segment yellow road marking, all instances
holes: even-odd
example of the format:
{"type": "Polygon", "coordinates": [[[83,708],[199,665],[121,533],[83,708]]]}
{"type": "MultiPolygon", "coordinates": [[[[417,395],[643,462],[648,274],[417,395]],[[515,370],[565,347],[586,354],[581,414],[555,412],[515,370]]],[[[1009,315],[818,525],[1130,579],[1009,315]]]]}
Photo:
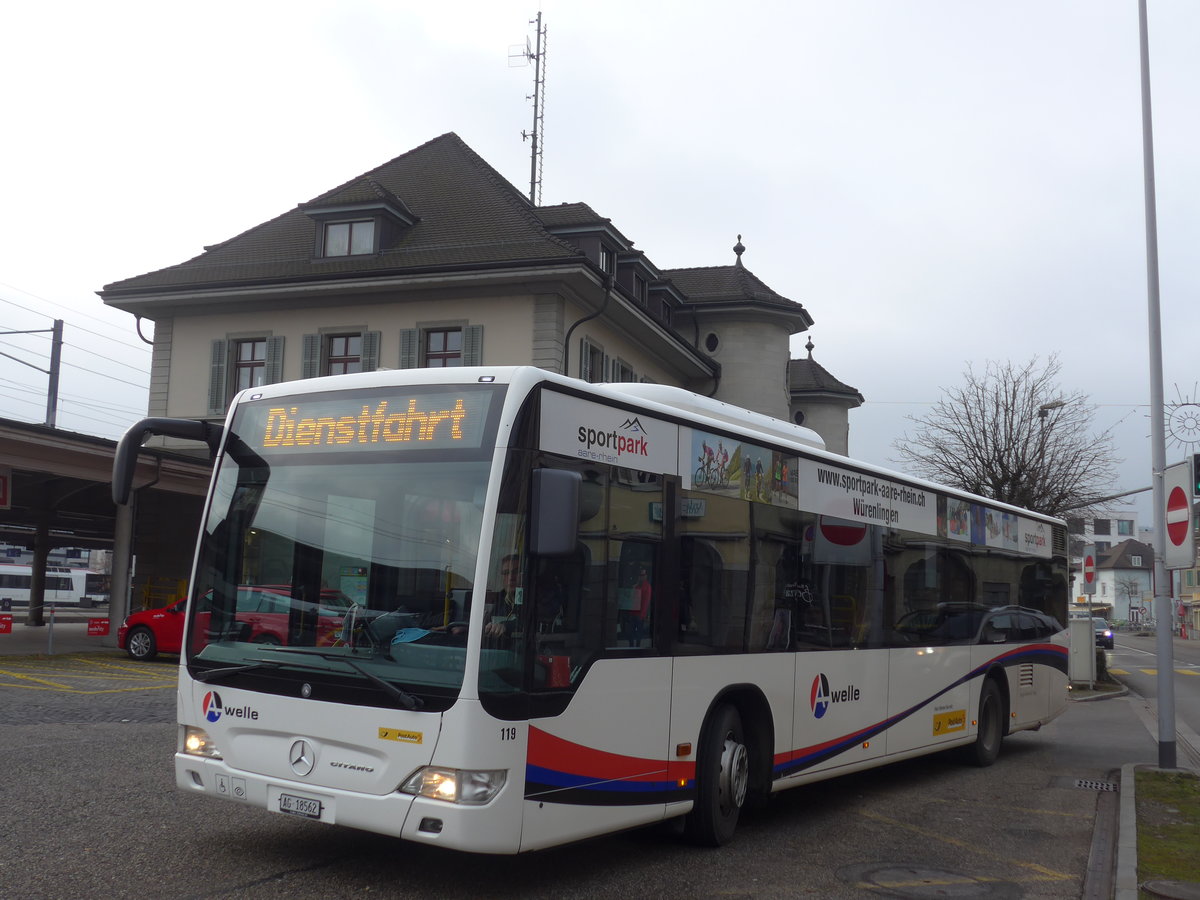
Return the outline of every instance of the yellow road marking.
{"type": "Polygon", "coordinates": [[[169,689],[176,685],[178,677],[177,669],[115,663],[83,656],[8,659],[0,662],[0,687],[4,687],[78,694],[98,694],[169,689]],[[85,686],[101,681],[104,686],[91,688],[85,686]]]}
{"type": "MultiPolygon", "coordinates": [[[[989,800],[977,802],[986,804],[988,810],[1000,810],[1041,815],[1084,819],[1090,821],[1095,817],[1089,815],[1051,810],[1005,805],[998,805],[989,800]]],[[[965,802],[972,802],[974,801],[952,800],[937,798],[932,798],[928,802],[935,803],[960,805],[965,802]]]]}
{"type": "Polygon", "coordinates": [[[904,829],[924,837],[930,838],[981,856],[1029,870],[1037,874],[1036,881],[1059,881],[1076,880],[1076,876],[1055,871],[1035,863],[1025,862],[996,854],[965,841],[950,837],[931,830],[912,825],[872,812],[860,810],[859,815],[887,825],[904,829]]]}

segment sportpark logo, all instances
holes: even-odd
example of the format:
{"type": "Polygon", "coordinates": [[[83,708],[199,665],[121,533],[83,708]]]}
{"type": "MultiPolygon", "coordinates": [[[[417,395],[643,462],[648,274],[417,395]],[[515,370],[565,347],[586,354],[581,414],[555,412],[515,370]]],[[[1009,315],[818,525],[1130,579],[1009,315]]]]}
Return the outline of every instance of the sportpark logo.
{"type": "Polygon", "coordinates": [[[832,703],[842,703],[858,701],[861,697],[861,691],[852,684],[837,690],[831,690],[826,674],[822,673],[814,677],[810,694],[810,707],[815,718],[820,719],[825,715],[832,703]]]}
{"type": "Polygon", "coordinates": [[[1036,531],[1026,532],[1024,536],[1026,547],[1029,549],[1039,549],[1044,548],[1047,544],[1044,525],[1040,523],[1036,526],[1036,531]]]}
{"type": "Polygon", "coordinates": [[[206,721],[214,723],[220,720],[223,715],[251,720],[256,720],[260,717],[258,711],[248,706],[224,708],[220,696],[216,691],[210,691],[205,694],[202,703],[202,714],[206,721]]]}
{"type": "Polygon", "coordinates": [[[618,455],[629,454],[648,456],[649,448],[645,430],[638,418],[626,419],[619,430],[602,431],[584,426],[580,426],[577,433],[578,441],[587,451],[597,448],[616,452],[618,455]]]}

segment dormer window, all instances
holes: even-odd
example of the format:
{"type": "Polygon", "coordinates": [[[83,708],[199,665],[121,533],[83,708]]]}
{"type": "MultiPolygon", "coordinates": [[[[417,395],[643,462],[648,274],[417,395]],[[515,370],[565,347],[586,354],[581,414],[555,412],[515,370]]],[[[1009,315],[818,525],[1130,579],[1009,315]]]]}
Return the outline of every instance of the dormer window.
{"type": "Polygon", "coordinates": [[[367,255],[375,252],[375,220],[343,222],[329,222],[324,225],[324,257],[367,255]]]}
{"type": "Polygon", "coordinates": [[[639,275],[635,274],[633,279],[635,300],[643,307],[647,305],[648,293],[646,280],[639,275]]]}
{"type": "Polygon", "coordinates": [[[607,246],[601,243],[599,253],[599,261],[601,270],[607,274],[613,274],[615,270],[615,253],[607,246]]]}

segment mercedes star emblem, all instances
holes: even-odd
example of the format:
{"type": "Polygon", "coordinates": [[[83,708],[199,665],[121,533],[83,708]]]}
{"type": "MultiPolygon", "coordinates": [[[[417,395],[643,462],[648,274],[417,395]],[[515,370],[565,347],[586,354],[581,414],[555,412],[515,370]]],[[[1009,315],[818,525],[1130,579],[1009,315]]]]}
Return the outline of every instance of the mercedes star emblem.
{"type": "Polygon", "coordinates": [[[313,770],[315,762],[315,753],[312,747],[304,740],[297,740],[291,746],[289,753],[289,762],[292,769],[297,775],[306,776],[313,770]]]}

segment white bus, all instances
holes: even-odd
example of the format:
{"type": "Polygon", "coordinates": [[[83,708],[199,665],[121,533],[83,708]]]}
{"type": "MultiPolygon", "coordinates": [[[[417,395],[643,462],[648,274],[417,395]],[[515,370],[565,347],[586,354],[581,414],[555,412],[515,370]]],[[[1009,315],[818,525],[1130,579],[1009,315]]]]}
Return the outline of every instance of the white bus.
{"type": "Polygon", "coordinates": [[[383,371],[253,388],[236,396],[224,426],[186,420],[145,419],[123,437],[114,466],[114,498],[125,503],[137,449],[149,433],[207,440],[217,460],[193,571],[179,684],[178,788],[228,801],[467,851],[512,854],[683,816],[689,837],[716,846],[731,839],[743,808],[775,791],[950,747],[986,766],[996,758],[1003,735],[1047,723],[1066,707],[1066,535],[1064,522],[825,453],[814,432],[673,388],[629,384],[595,385],[526,367],[383,371]],[[280,641],[257,641],[237,604],[258,585],[282,596],[287,626],[280,641]],[[351,601],[333,622],[321,618],[319,600],[333,591],[351,601]]]}
{"type": "MultiPolygon", "coordinates": [[[[51,605],[77,607],[88,603],[83,599],[88,596],[88,570],[62,566],[48,565],[45,570],[43,602],[47,608],[51,605]]],[[[32,566],[0,562],[0,601],[9,600],[13,606],[25,607],[29,605],[33,571],[32,566]]]]}

